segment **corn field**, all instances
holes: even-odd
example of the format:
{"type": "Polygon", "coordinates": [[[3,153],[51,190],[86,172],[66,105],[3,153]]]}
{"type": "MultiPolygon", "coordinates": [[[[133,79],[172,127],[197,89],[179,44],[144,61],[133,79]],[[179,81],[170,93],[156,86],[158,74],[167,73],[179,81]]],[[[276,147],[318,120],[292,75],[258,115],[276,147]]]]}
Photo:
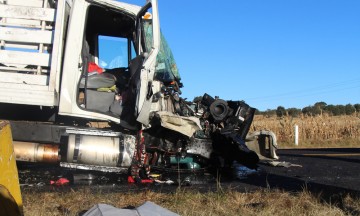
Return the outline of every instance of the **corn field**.
{"type": "Polygon", "coordinates": [[[277,136],[279,147],[289,147],[290,145],[294,146],[294,126],[298,124],[299,136],[299,147],[303,146],[306,147],[360,147],[360,117],[354,115],[352,116],[331,116],[327,115],[292,117],[288,116],[279,118],[274,116],[272,117],[268,117],[260,115],[256,115],[253,122],[250,132],[258,130],[267,129],[273,131],[277,136]]]}

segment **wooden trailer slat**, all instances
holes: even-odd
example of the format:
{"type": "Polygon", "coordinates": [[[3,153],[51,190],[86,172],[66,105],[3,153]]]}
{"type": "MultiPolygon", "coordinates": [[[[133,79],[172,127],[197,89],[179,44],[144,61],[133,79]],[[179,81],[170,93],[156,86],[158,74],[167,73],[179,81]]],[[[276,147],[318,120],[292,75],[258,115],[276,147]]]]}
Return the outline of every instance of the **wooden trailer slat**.
{"type": "Polygon", "coordinates": [[[53,22],[55,18],[55,10],[51,8],[40,8],[32,7],[20,6],[6,5],[0,4],[0,11],[1,17],[10,18],[18,18],[23,19],[38,20],[49,21],[53,22]]]}
{"type": "Polygon", "coordinates": [[[38,7],[42,7],[43,5],[43,0],[6,0],[6,4],[9,5],[16,5],[25,6],[38,7]]]}
{"type": "Polygon", "coordinates": [[[44,53],[38,53],[24,52],[18,51],[0,50],[0,58],[2,63],[12,64],[33,65],[49,67],[50,65],[50,54],[44,53]]]}
{"type": "Polygon", "coordinates": [[[3,72],[2,73],[1,71],[0,76],[1,83],[13,83],[22,84],[35,85],[39,85],[46,86],[48,83],[48,76],[46,75],[36,75],[19,73],[3,72]]]}
{"type": "MultiPolygon", "coordinates": [[[[39,44],[24,44],[20,42],[10,42],[8,41],[4,44],[5,50],[10,50],[8,49],[9,47],[11,51],[11,48],[20,49],[24,49],[24,51],[31,50],[38,50],[39,44]]],[[[51,47],[51,45],[45,45],[44,48],[45,51],[49,50],[49,47],[51,47]]]]}
{"type": "MultiPolygon", "coordinates": [[[[6,21],[0,22],[0,26],[9,27],[17,27],[33,29],[41,29],[41,21],[39,20],[18,19],[14,18],[6,18],[6,21]]],[[[54,28],[50,25],[48,25],[44,28],[47,30],[51,30],[54,28]]]]}
{"type": "Polygon", "coordinates": [[[17,28],[12,28],[2,27],[0,33],[0,40],[9,41],[19,42],[28,43],[41,43],[50,44],[52,43],[53,33],[52,31],[40,30],[33,30],[17,28]]]}

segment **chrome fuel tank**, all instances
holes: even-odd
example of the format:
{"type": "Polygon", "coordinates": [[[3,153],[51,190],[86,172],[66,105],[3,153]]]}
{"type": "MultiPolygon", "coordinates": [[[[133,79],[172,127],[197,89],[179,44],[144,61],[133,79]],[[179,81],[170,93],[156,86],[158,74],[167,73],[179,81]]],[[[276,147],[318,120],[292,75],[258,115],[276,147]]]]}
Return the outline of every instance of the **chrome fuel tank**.
{"type": "Polygon", "coordinates": [[[66,162],[70,163],[83,164],[112,167],[130,167],[132,158],[135,148],[135,137],[130,135],[112,136],[98,136],[94,135],[74,134],[69,135],[68,147],[67,151],[66,162]]]}

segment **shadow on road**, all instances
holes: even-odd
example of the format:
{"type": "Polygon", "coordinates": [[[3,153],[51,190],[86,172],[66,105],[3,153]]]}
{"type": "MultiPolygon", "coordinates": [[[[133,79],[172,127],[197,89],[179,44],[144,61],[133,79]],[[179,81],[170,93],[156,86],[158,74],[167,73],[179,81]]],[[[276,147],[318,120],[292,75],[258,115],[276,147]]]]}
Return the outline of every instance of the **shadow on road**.
{"type": "Polygon", "coordinates": [[[243,183],[250,185],[250,189],[254,186],[257,187],[269,189],[279,189],[283,191],[292,192],[301,192],[305,190],[309,192],[315,196],[321,198],[321,201],[330,204],[335,205],[340,208],[347,213],[349,213],[352,215],[360,215],[360,212],[345,205],[344,198],[349,195],[353,198],[358,199],[360,198],[360,191],[358,190],[350,189],[339,186],[330,185],[318,183],[295,177],[284,176],[276,174],[268,173],[265,172],[240,181],[243,183]]]}
{"type": "Polygon", "coordinates": [[[318,149],[290,149],[282,150],[277,154],[281,157],[284,156],[288,157],[309,158],[315,158],[329,160],[338,160],[348,162],[356,163],[360,163],[359,155],[360,153],[360,148],[334,148],[328,149],[320,148],[318,149]]]}

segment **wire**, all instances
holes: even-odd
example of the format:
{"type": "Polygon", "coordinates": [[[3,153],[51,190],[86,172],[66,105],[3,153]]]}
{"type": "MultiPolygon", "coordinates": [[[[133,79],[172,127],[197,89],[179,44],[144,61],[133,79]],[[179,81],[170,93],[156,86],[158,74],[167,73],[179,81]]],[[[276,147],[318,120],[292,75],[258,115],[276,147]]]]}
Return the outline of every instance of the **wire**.
{"type": "Polygon", "coordinates": [[[297,97],[302,97],[313,96],[328,93],[345,90],[352,89],[360,88],[360,79],[353,79],[347,81],[339,82],[317,87],[298,90],[296,91],[287,92],[279,94],[269,95],[257,97],[248,98],[244,99],[245,101],[270,100],[279,99],[283,99],[297,97]],[[342,88],[337,88],[343,86],[346,85],[346,87],[342,88]]]}

